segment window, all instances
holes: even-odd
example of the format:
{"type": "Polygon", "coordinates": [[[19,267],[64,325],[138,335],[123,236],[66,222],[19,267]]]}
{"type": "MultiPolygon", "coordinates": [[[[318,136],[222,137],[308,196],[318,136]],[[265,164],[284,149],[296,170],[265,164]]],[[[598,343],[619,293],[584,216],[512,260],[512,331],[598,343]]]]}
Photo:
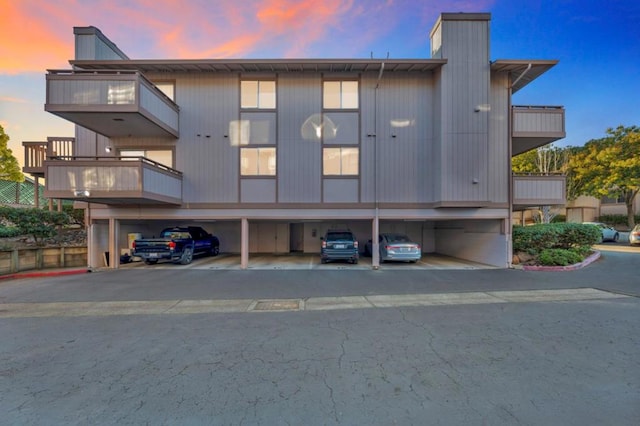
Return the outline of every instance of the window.
{"type": "Polygon", "coordinates": [[[260,147],[262,148],[241,148],[241,176],[276,176],[276,148],[260,147]]]}
{"type": "Polygon", "coordinates": [[[358,97],[358,81],[325,81],[323,87],[323,105],[324,109],[357,109],[359,104],[358,97]]]}
{"type": "Polygon", "coordinates": [[[275,81],[265,81],[245,80],[241,82],[241,108],[270,109],[276,109],[276,85],[275,81]]]}
{"type": "Polygon", "coordinates": [[[144,157],[148,159],[164,165],[169,167],[173,167],[173,152],[170,150],[141,150],[124,149],[120,150],[120,157],[144,157]]]}
{"type": "Polygon", "coordinates": [[[175,102],[175,84],[176,83],[172,82],[162,81],[164,82],[153,82],[154,85],[161,91],[170,99],[175,102]]]}
{"type": "Polygon", "coordinates": [[[337,148],[323,148],[323,174],[326,176],[357,176],[359,172],[359,148],[354,148],[341,147],[337,148]]]}
{"type": "Polygon", "coordinates": [[[625,203],[625,197],[624,195],[620,195],[615,198],[605,196],[601,198],[601,203],[604,204],[614,204],[625,203]]]}

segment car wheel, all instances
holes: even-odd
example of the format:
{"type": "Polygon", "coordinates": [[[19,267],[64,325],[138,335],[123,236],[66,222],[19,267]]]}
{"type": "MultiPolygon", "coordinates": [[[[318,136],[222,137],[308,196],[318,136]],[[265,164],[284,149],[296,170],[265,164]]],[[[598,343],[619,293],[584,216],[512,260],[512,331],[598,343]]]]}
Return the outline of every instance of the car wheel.
{"type": "Polygon", "coordinates": [[[213,246],[210,251],[210,255],[213,256],[217,256],[219,253],[219,246],[213,246]]]}
{"type": "Polygon", "coordinates": [[[192,262],[193,258],[193,252],[192,248],[185,248],[181,258],[180,260],[180,264],[185,265],[189,264],[192,262]]]}

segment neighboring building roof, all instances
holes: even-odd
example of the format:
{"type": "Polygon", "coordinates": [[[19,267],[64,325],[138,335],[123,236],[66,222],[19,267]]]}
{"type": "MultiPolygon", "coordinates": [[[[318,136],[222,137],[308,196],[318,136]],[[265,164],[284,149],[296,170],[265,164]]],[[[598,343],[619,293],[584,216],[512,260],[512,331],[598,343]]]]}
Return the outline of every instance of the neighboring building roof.
{"type": "Polygon", "coordinates": [[[511,74],[512,88],[512,93],[516,92],[534,80],[554,66],[560,61],[556,60],[528,60],[524,59],[520,60],[515,60],[499,59],[491,62],[491,71],[496,72],[508,72],[511,74]]]}
{"type": "Polygon", "coordinates": [[[70,64],[74,67],[86,70],[137,70],[143,72],[362,72],[369,71],[378,72],[383,68],[385,72],[430,72],[447,63],[447,59],[197,59],[185,60],[181,59],[171,60],[148,60],[71,60],[70,64]]]}

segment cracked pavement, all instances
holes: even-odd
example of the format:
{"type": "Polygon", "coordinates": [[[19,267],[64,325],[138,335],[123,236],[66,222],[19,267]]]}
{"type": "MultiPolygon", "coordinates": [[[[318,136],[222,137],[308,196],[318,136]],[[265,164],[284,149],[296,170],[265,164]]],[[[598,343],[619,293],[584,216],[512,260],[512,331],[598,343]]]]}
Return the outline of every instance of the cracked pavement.
{"type": "MultiPolygon", "coordinates": [[[[640,303],[635,282],[623,281],[635,273],[624,270],[618,277],[610,272],[613,265],[638,269],[638,258],[604,256],[603,260],[585,273],[531,275],[520,271],[492,271],[490,276],[447,273],[450,291],[443,291],[444,275],[421,275],[422,285],[414,275],[398,275],[393,283],[369,282],[343,283],[343,292],[332,286],[300,290],[300,275],[262,274],[261,286],[242,282],[255,275],[242,271],[210,277],[209,285],[178,282],[174,271],[147,272],[149,283],[121,282],[122,273],[0,283],[0,379],[0,407],[3,424],[38,425],[212,425],[298,425],[525,424],[636,425],[640,418],[640,303]],[[30,304],[57,308],[44,315],[9,315],[13,306],[25,309],[30,304]],[[253,312],[246,308],[263,299],[276,308],[299,306],[299,309],[253,312]],[[244,302],[221,311],[224,300],[244,302]],[[596,287],[595,278],[607,275],[609,280],[596,287]],[[82,315],[65,315],[80,309],[86,309],[82,315]],[[143,292],[156,284],[156,291],[143,292]]],[[[333,279],[344,276],[339,272],[322,276],[333,279]]]]}

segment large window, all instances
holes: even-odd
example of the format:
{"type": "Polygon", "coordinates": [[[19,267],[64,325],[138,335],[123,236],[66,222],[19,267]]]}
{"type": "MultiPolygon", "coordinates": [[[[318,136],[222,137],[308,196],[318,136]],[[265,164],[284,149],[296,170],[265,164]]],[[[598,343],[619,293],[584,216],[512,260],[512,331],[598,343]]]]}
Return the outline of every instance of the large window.
{"type": "Polygon", "coordinates": [[[358,81],[325,81],[323,85],[323,109],[356,109],[359,107],[358,86],[358,81]]]}
{"type": "Polygon", "coordinates": [[[243,80],[241,83],[241,108],[246,109],[276,109],[276,85],[275,81],[255,80],[243,80]]]}
{"type": "Polygon", "coordinates": [[[266,147],[261,147],[259,148],[241,148],[241,176],[276,176],[276,148],[266,147]]]}
{"type": "Polygon", "coordinates": [[[359,148],[343,147],[332,148],[323,148],[323,175],[328,176],[357,176],[359,172],[359,148]]]}

